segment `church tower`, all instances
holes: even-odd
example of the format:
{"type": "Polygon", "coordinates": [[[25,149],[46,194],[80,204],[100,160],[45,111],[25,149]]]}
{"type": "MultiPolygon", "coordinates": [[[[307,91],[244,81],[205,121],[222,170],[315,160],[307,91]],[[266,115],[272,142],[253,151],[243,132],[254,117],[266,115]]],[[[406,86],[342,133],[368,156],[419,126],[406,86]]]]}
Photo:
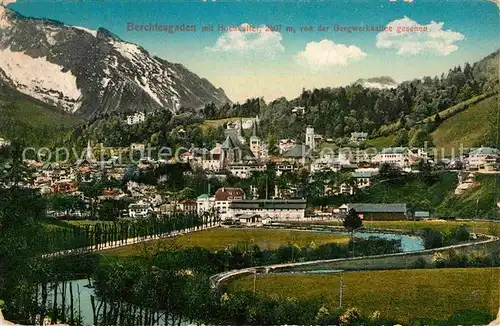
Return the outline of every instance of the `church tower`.
{"type": "Polygon", "coordinates": [[[312,150],[316,149],[315,148],[315,137],[314,128],[311,126],[307,126],[306,131],[306,136],[305,145],[306,145],[312,150]]]}
{"type": "Polygon", "coordinates": [[[260,139],[256,134],[256,125],[257,125],[256,121],[254,121],[253,126],[253,134],[250,138],[250,149],[256,159],[259,159],[260,157],[260,139]]]}

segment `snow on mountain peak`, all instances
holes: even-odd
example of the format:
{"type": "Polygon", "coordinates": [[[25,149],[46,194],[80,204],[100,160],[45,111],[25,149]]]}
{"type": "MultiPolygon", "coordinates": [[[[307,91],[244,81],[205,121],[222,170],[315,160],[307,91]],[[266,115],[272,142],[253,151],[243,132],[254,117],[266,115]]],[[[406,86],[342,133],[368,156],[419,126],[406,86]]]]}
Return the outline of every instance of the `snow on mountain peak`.
{"type": "Polygon", "coordinates": [[[69,111],[74,112],[79,100],[81,96],[81,92],[76,83],[76,78],[70,71],[64,72],[62,67],[47,61],[46,57],[42,57],[34,58],[22,52],[12,52],[9,46],[6,49],[0,50],[0,62],[3,62],[2,68],[6,75],[16,86],[22,92],[40,100],[50,102],[63,108],[69,111]]]}
{"type": "Polygon", "coordinates": [[[181,105],[197,109],[212,102],[220,106],[231,102],[222,89],[218,89],[205,79],[199,77],[180,64],[175,64],[154,56],[138,45],[126,42],[104,28],[100,28],[96,31],[83,27],[66,25],[62,22],[48,19],[27,18],[11,10],[0,6],[0,78],[21,92],[86,118],[113,112],[120,112],[170,110],[175,113],[181,105]],[[34,43],[42,46],[33,47],[34,43]]]}
{"type": "Polygon", "coordinates": [[[78,26],[72,26],[73,28],[84,31],[94,36],[95,37],[97,37],[97,31],[78,26]]]}

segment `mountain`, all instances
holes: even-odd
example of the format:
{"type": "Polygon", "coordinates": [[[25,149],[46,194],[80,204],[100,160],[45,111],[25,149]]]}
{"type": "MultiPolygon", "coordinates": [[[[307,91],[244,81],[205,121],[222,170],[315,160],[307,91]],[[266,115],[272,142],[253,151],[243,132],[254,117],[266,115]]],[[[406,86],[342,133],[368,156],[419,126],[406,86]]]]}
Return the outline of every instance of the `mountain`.
{"type": "Polygon", "coordinates": [[[102,27],[95,31],[73,26],[68,26],[58,21],[25,17],[11,10],[0,7],[0,79],[23,93],[50,104],[80,117],[89,118],[115,112],[153,111],[167,109],[175,113],[180,106],[194,108],[199,108],[212,101],[219,106],[231,102],[221,88],[214,87],[209,81],[194,74],[181,64],[171,63],[154,56],[138,45],[124,41],[102,27]]]}
{"type": "Polygon", "coordinates": [[[355,82],[353,84],[357,84],[367,88],[373,88],[382,89],[395,88],[399,85],[398,84],[395,80],[388,76],[382,76],[380,77],[376,77],[364,79],[359,79],[355,82]]]}

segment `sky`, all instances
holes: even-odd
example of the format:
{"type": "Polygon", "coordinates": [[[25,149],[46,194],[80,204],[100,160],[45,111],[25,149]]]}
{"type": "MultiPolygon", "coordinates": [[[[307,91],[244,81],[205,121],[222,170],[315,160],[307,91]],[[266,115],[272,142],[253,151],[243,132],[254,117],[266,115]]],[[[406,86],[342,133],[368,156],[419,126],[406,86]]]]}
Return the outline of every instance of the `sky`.
{"type": "Polygon", "coordinates": [[[454,66],[477,61],[500,47],[500,18],[498,4],[486,0],[392,0],[269,1],[243,0],[237,1],[203,0],[197,1],[113,0],[19,0],[7,6],[26,16],[50,18],[72,25],[93,29],[104,27],[126,41],[139,44],[151,53],[171,62],[181,63],[196,74],[207,79],[217,87],[222,87],[231,100],[241,102],[250,97],[263,97],[268,102],[284,95],[289,99],[297,97],[302,89],[343,86],[362,78],[389,76],[399,82],[416,78],[439,75],[454,66]],[[149,24],[168,25],[194,25],[197,31],[179,31],[175,32],[134,30],[149,24]],[[367,26],[374,30],[348,31],[349,26],[367,26]],[[219,26],[232,27],[231,31],[218,31],[219,26]],[[201,31],[211,25],[214,31],[201,31]]]}

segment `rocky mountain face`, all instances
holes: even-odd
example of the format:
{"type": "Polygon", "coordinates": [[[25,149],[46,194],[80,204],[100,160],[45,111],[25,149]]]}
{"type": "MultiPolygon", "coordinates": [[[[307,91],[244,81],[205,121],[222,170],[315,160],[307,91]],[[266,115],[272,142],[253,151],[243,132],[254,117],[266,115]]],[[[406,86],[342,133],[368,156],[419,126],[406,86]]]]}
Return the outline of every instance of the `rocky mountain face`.
{"type": "Polygon", "coordinates": [[[69,26],[57,21],[24,17],[15,12],[0,6],[0,79],[23,93],[81,117],[88,118],[116,112],[134,112],[141,111],[170,110],[175,113],[181,107],[199,108],[212,101],[218,106],[231,102],[221,88],[214,87],[209,81],[194,74],[181,64],[171,63],[151,55],[141,47],[135,44],[125,42],[104,28],[95,31],[73,26],[69,26]]]}
{"type": "Polygon", "coordinates": [[[359,79],[354,83],[352,84],[358,84],[364,87],[369,88],[375,88],[382,89],[395,88],[399,85],[398,84],[393,78],[387,76],[384,76],[380,77],[376,77],[364,79],[359,79]]]}

